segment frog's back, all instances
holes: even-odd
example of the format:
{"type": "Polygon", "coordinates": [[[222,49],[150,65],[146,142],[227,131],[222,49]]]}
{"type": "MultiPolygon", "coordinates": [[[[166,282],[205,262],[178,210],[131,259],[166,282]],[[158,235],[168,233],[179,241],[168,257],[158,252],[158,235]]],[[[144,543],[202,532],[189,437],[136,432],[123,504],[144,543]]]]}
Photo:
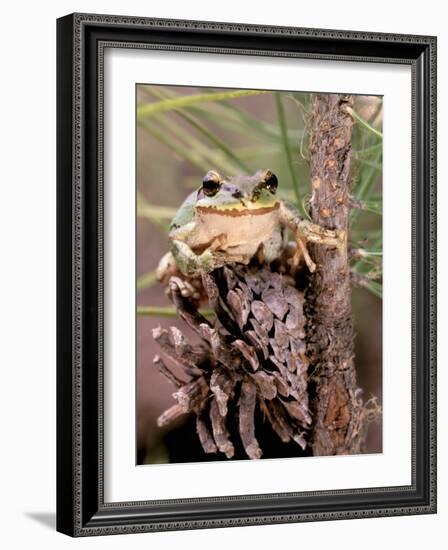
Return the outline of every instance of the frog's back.
{"type": "Polygon", "coordinates": [[[196,203],[197,199],[197,195],[198,191],[196,190],[189,194],[177,211],[174,217],[171,222],[170,231],[177,229],[184,226],[192,220],[194,216],[194,207],[196,203]]]}

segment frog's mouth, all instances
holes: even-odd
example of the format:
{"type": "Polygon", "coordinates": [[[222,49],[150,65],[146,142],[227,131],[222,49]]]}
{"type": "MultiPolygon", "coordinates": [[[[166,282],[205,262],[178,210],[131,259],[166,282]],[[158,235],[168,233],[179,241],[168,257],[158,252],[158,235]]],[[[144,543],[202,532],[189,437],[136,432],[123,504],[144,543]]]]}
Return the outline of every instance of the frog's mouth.
{"type": "Polygon", "coordinates": [[[260,215],[267,214],[274,211],[279,209],[280,205],[277,201],[274,205],[265,207],[250,207],[250,206],[238,208],[230,207],[228,208],[208,206],[196,206],[196,209],[202,214],[213,214],[218,215],[235,217],[249,215],[260,215]]]}

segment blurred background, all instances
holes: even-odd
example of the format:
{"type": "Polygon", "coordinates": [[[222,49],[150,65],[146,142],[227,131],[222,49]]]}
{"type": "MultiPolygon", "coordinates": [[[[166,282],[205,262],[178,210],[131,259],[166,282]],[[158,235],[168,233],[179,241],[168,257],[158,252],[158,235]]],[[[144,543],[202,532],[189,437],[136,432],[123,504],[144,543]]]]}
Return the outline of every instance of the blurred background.
{"type": "MultiPolygon", "coordinates": [[[[292,92],[263,92],[171,86],[137,85],[137,358],[137,409],[136,460],[138,464],[219,460],[226,457],[205,454],[200,446],[192,419],[186,417],[162,430],[156,426],[156,418],[175,402],[172,396],[174,388],[153,366],[153,357],[160,351],[152,336],[152,328],[159,327],[179,326],[192,341],[195,337],[176,316],[162,286],[156,281],[154,272],[161,257],[168,249],[167,235],[169,224],[177,209],[189,193],[200,186],[203,177],[208,170],[215,169],[223,174],[252,173],[261,168],[269,168],[279,177],[279,195],[293,202],[307,216],[307,202],[310,196],[309,172],[307,159],[309,115],[311,108],[311,94],[292,92]]],[[[355,153],[352,165],[354,199],[362,202],[363,208],[352,210],[350,237],[351,247],[365,251],[353,260],[353,269],[363,281],[363,287],[353,287],[352,299],[356,332],[355,351],[359,385],[364,391],[364,401],[374,396],[382,406],[382,304],[381,281],[382,257],[382,98],[377,96],[356,96],[354,106],[353,146],[355,153]]],[[[300,449],[295,445],[285,445],[270,434],[264,434],[268,441],[264,443],[265,457],[300,455],[300,449]]],[[[370,426],[366,452],[373,453],[382,452],[382,428],[380,421],[370,426]]]]}

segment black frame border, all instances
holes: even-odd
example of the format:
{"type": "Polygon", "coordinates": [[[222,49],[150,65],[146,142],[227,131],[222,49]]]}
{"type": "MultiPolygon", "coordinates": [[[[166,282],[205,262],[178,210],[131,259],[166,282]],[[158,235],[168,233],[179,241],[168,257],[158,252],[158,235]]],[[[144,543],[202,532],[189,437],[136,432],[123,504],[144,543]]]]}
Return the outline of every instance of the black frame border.
{"type": "Polygon", "coordinates": [[[82,536],[187,529],[431,513],[436,513],[436,37],[423,36],[265,26],[215,22],[174,20],[87,14],[73,14],[57,20],[57,407],[57,530],[72,536],[82,536]],[[137,502],[104,503],[103,491],[102,405],[103,401],[102,338],[103,308],[103,181],[102,166],[103,144],[103,56],[105,47],[147,48],[177,51],[192,51],[370,62],[410,64],[412,68],[412,118],[413,256],[412,260],[413,314],[413,427],[412,486],[365,489],[137,502]]]}

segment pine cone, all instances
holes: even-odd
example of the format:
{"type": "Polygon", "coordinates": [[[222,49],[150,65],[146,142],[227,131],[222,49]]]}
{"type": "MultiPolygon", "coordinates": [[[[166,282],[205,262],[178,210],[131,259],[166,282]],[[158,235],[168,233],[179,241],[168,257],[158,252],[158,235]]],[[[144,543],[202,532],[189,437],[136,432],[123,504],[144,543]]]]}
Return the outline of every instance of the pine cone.
{"type": "Polygon", "coordinates": [[[192,412],[197,416],[197,433],[205,453],[223,452],[228,459],[234,455],[235,449],[225,424],[230,404],[235,404],[238,412],[239,434],[246,453],[252,459],[262,457],[262,451],[255,436],[255,412],[257,405],[265,418],[283,442],[294,441],[304,449],[306,445],[306,430],[312,425],[308,404],[307,381],[307,360],[305,354],[305,320],[303,312],[303,294],[296,289],[294,278],[272,271],[267,266],[225,266],[201,277],[210,305],[217,314],[213,324],[199,313],[194,302],[187,297],[181,278],[172,277],[169,283],[169,295],[176,306],[179,314],[200,337],[200,344],[195,346],[190,344],[178,328],[172,327],[168,330],[155,329],[153,335],[166,356],[182,367],[190,381],[186,383],[176,378],[158,355],[154,361],[156,366],[178,389],[173,395],[178,403],[159,416],[158,425],[164,426],[182,414],[192,412]]]}

